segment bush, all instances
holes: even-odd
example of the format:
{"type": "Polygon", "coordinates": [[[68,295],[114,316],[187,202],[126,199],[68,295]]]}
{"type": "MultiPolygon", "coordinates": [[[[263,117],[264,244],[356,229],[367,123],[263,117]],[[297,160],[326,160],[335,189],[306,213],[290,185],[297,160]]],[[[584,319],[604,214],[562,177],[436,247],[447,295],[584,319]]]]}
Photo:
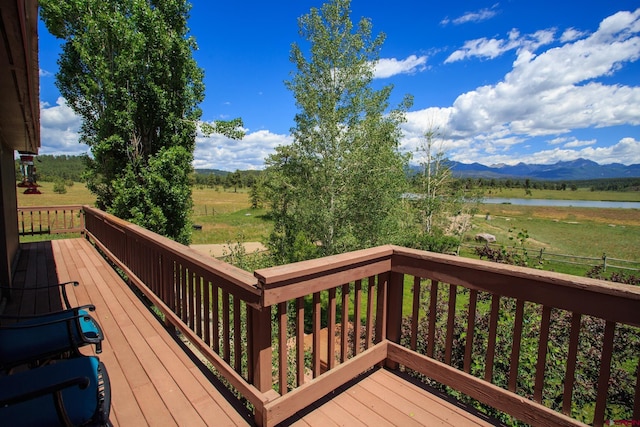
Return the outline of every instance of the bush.
{"type": "Polygon", "coordinates": [[[58,194],[66,194],[67,190],[65,184],[63,180],[56,180],[54,183],[53,187],[53,191],[58,194]]]}

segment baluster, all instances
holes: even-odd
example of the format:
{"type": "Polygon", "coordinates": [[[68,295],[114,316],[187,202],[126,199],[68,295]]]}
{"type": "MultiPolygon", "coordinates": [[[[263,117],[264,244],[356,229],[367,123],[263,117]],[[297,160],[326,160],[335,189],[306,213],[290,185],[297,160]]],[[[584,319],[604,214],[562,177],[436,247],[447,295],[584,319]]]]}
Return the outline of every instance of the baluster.
{"type": "Polygon", "coordinates": [[[278,304],[278,325],[279,355],[279,389],[281,395],[285,395],[288,391],[287,376],[288,376],[287,349],[287,302],[282,302],[278,304]]]}
{"type": "Polygon", "coordinates": [[[203,324],[203,316],[204,312],[202,303],[202,299],[203,278],[199,275],[195,275],[195,306],[196,318],[197,318],[195,331],[198,336],[203,337],[203,324]]]}
{"type": "Polygon", "coordinates": [[[336,317],[337,308],[336,305],[336,288],[329,288],[329,303],[327,331],[327,369],[330,370],[335,367],[335,345],[336,341],[335,339],[336,317]]]}
{"type": "Polygon", "coordinates": [[[296,299],[296,312],[297,310],[296,319],[296,365],[297,369],[296,374],[297,386],[304,384],[305,361],[304,340],[304,297],[300,297],[296,299]]]}
{"type": "Polygon", "coordinates": [[[340,360],[343,364],[348,358],[348,338],[349,320],[348,316],[349,300],[349,284],[344,284],[342,287],[342,295],[341,326],[341,356],[340,360]]]}
{"type": "Polygon", "coordinates": [[[312,363],[313,379],[320,375],[320,338],[321,318],[320,292],[313,293],[313,363],[312,363]]]}
{"type": "Polygon", "coordinates": [[[203,302],[204,320],[203,318],[204,326],[204,340],[207,345],[211,347],[211,322],[212,318],[211,313],[211,282],[207,281],[203,283],[204,289],[204,298],[203,302]]]}
{"type": "Polygon", "coordinates": [[[514,323],[512,349],[510,361],[509,383],[508,387],[511,392],[516,392],[519,366],[519,362],[521,343],[523,324],[524,300],[516,300],[516,311],[514,323]]]}
{"type": "Polygon", "coordinates": [[[564,383],[563,403],[562,412],[566,415],[571,415],[571,409],[572,395],[575,378],[575,371],[581,323],[581,315],[578,313],[573,313],[572,316],[570,338],[567,360],[567,366],[564,383]]]}
{"type": "Polygon", "coordinates": [[[375,276],[368,277],[368,281],[367,309],[366,328],[366,334],[365,349],[367,349],[372,345],[373,337],[373,300],[373,292],[375,285],[375,276]]]}
{"type": "Polygon", "coordinates": [[[470,373],[473,345],[473,339],[475,331],[475,322],[478,290],[472,289],[470,290],[469,299],[467,325],[465,348],[464,364],[463,366],[464,372],[470,373]]]}
{"type": "Polygon", "coordinates": [[[229,295],[228,291],[222,289],[222,310],[223,326],[222,324],[223,332],[223,359],[228,363],[230,363],[230,308],[229,295]]]}
{"type": "Polygon", "coordinates": [[[437,306],[437,302],[439,282],[431,279],[430,296],[429,321],[428,326],[427,357],[433,357],[435,344],[435,334],[437,306]]]}
{"type": "Polygon", "coordinates": [[[447,334],[445,350],[445,363],[451,366],[451,361],[453,341],[454,335],[455,317],[457,286],[450,284],[449,287],[449,304],[448,309],[447,330],[447,334]]]}
{"type": "Polygon", "coordinates": [[[594,427],[602,426],[604,422],[605,408],[608,395],[608,390],[611,360],[613,351],[613,344],[615,328],[615,322],[610,321],[606,321],[604,334],[599,376],[597,388],[597,395],[593,423],[594,427]]]}
{"type": "Polygon", "coordinates": [[[538,349],[538,357],[536,367],[536,376],[534,388],[534,401],[541,403],[542,399],[544,384],[544,377],[548,344],[551,308],[545,305],[543,309],[541,322],[539,344],[538,349]]]}
{"type": "Polygon", "coordinates": [[[633,414],[632,419],[636,420],[640,420],[640,356],[638,359],[638,365],[636,371],[637,372],[635,392],[633,414]]]}
{"type": "Polygon", "coordinates": [[[220,355],[220,343],[219,320],[220,315],[219,296],[220,290],[216,285],[212,284],[212,302],[211,300],[213,317],[212,322],[213,348],[214,352],[220,355]]]}
{"type": "Polygon", "coordinates": [[[497,330],[498,316],[499,312],[500,296],[493,293],[492,298],[488,342],[485,371],[485,381],[492,382],[494,360],[495,356],[495,349],[497,330]]]}
{"type": "Polygon", "coordinates": [[[187,272],[185,267],[181,264],[181,281],[180,286],[181,286],[180,290],[181,298],[181,318],[184,322],[188,322],[187,311],[187,272]]]}
{"type": "Polygon", "coordinates": [[[241,310],[241,300],[235,294],[233,297],[233,309],[234,331],[233,337],[234,347],[234,368],[236,372],[241,373],[242,345],[242,341],[241,310]]]}
{"type": "Polygon", "coordinates": [[[419,319],[420,297],[420,290],[421,278],[415,275],[413,286],[413,297],[412,312],[411,331],[410,348],[415,352],[417,348],[418,324],[419,319]]]}
{"type": "Polygon", "coordinates": [[[361,302],[362,286],[362,282],[359,278],[355,283],[354,290],[354,350],[353,352],[354,356],[360,353],[361,339],[360,337],[361,333],[361,302]]]}

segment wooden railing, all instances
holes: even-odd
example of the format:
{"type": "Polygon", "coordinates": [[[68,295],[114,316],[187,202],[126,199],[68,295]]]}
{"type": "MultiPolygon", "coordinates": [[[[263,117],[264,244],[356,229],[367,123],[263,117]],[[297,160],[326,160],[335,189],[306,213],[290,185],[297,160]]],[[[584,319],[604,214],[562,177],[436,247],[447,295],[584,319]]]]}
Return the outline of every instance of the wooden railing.
{"type": "Polygon", "coordinates": [[[256,365],[262,354],[270,352],[271,346],[270,342],[261,348],[257,345],[260,341],[253,329],[262,322],[270,323],[270,312],[261,309],[260,292],[252,275],[225,263],[203,255],[189,248],[97,209],[85,206],[86,236],[113,262],[123,271],[131,285],[136,286],[162,315],[167,325],[177,329],[215,368],[234,388],[256,408],[256,417],[261,418],[260,413],[269,396],[265,387],[258,389],[252,383],[261,383],[253,378],[266,377],[261,364],[256,365]]]}
{"type": "Polygon", "coordinates": [[[82,213],[82,206],[78,205],[67,205],[65,206],[29,207],[24,207],[18,208],[18,227],[20,235],[57,234],[60,233],[81,233],[84,229],[84,217],[82,213]]]}
{"type": "Polygon", "coordinates": [[[164,315],[166,323],[180,330],[255,409],[256,424],[273,426],[364,372],[383,363],[389,368],[407,370],[441,388],[447,387],[524,422],[536,425],[584,425],[581,420],[600,426],[609,418],[640,420],[640,288],[601,281],[387,246],[255,271],[254,276],[95,209],[86,208],[86,233],[164,315]],[[588,376],[594,377],[594,394],[589,389],[588,376]]]}

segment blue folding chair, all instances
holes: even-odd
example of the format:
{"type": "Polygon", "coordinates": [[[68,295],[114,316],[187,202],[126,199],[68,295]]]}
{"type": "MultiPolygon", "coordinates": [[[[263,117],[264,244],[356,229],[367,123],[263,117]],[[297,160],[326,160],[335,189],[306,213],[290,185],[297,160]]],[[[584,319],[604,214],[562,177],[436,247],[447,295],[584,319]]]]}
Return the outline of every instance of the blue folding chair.
{"type": "Polygon", "coordinates": [[[101,345],[104,335],[98,323],[88,312],[96,309],[92,304],[57,312],[35,316],[21,317],[20,321],[0,326],[0,371],[8,372],[12,368],[25,364],[36,366],[48,360],[62,356],[80,356],[80,347],[91,344],[95,345],[95,353],[101,353],[101,345]]]}
{"type": "Polygon", "coordinates": [[[55,361],[48,365],[0,377],[0,421],[3,425],[20,427],[25,426],[50,426],[54,425],[73,426],[85,426],[89,425],[110,426],[109,418],[111,393],[109,380],[106,368],[96,356],[84,356],[75,358],[55,361]]]}

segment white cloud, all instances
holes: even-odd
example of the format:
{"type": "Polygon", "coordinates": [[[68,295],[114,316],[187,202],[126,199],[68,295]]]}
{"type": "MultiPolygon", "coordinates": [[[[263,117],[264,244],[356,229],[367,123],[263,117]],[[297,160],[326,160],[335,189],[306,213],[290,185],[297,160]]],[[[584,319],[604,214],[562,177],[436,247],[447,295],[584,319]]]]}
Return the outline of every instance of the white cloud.
{"type": "Polygon", "coordinates": [[[597,143],[595,139],[586,141],[579,140],[575,138],[573,138],[565,144],[564,143],[564,148],[575,148],[587,146],[591,146],[597,143]]]}
{"type": "MultiPolygon", "coordinates": [[[[549,49],[536,55],[534,50],[553,41],[553,29],[522,36],[514,29],[507,39],[478,39],[466,43],[464,48],[451,55],[449,62],[473,56],[489,58],[499,55],[509,49],[517,49],[518,55],[511,70],[499,83],[482,86],[458,96],[451,107],[438,109],[432,108],[410,113],[404,128],[407,148],[420,134],[419,130],[424,129],[427,117],[439,117],[439,122],[451,140],[452,158],[461,161],[478,161],[485,164],[509,162],[514,156],[515,147],[529,142],[537,136],[556,136],[546,142],[559,147],[516,158],[514,162],[520,161],[546,163],[583,157],[599,162],[619,162],[627,164],[640,162],[638,144],[635,139],[623,139],[612,147],[599,147],[595,140],[580,140],[571,135],[572,130],[581,129],[640,125],[640,87],[609,83],[608,78],[629,62],[637,61],[640,57],[640,9],[634,12],[619,12],[603,20],[596,32],[549,49]]],[[[579,36],[576,32],[569,34],[565,31],[565,40],[579,36]]]]}
{"type": "Polygon", "coordinates": [[[494,39],[482,38],[466,41],[461,49],[455,51],[443,62],[450,63],[474,57],[486,59],[493,59],[511,50],[515,50],[520,54],[524,52],[530,53],[542,46],[552,43],[554,40],[555,29],[550,29],[540,30],[534,33],[522,36],[517,29],[512,29],[509,33],[507,39],[494,39]]]}
{"type": "Polygon", "coordinates": [[[574,28],[570,28],[566,30],[565,30],[561,36],[560,41],[564,43],[576,40],[586,35],[586,33],[575,29],[574,28]]]}
{"type": "Polygon", "coordinates": [[[290,144],[292,140],[291,136],[275,134],[265,130],[260,130],[255,132],[247,132],[243,140],[233,140],[221,135],[211,135],[210,137],[198,136],[196,142],[194,167],[200,169],[204,168],[225,170],[227,171],[263,169],[266,156],[274,153],[277,146],[290,144]]]}
{"type": "Polygon", "coordinates": [[[472,12],[468,12],[459,17],[454,19],[444,18],[441,22],[442,25],[446,25],[450,23],[457,25],[472,22],[480,22],[485,21],[492,18],[497,15],[497,11],[494,9],[499,5],[495,4],[492,8],[485,8],[478,11],[472,12]]]}
{"type": "Polygon", "coordinates": [[[43,101],[40,106],[41,144],[40,154],[45,154],[60,155],[58,154],[77,155],[88,152],[88,146],[79,143],[79,131],[81,124],[81,118],[74,113],[63,98],[59,96],[54,107],[43,101]]]}
{"type": "Polygon", "coordinates": [[[628,137],[609,147],[588,147],[577,150],[568,148],[555,148],[548,150],[542,150],[537,152],[517,155],[501,153],[487,154],[483,150],[471,149],[457,152],[450,157],[454,160],[465,163],[477,162],[488,165],[501,164],[515,165],[520,162],[532,164],[553,164],[562,161],[570,161],[585,158],[601,164],[622,163],[627,165],[634,164],[640,164],[640,142],[633,138],[628,137]]]}
{"type": "Polygon", "coordinates": [[[411,55],[402,61],[395,58],[383,58],[378,61],[375,67],[374,74],[374,78],[386,78],[400,74],[409,74],[414,73],[417,71],[422,71],[426,68],[427,56],[421,56],[411,55]]]}

